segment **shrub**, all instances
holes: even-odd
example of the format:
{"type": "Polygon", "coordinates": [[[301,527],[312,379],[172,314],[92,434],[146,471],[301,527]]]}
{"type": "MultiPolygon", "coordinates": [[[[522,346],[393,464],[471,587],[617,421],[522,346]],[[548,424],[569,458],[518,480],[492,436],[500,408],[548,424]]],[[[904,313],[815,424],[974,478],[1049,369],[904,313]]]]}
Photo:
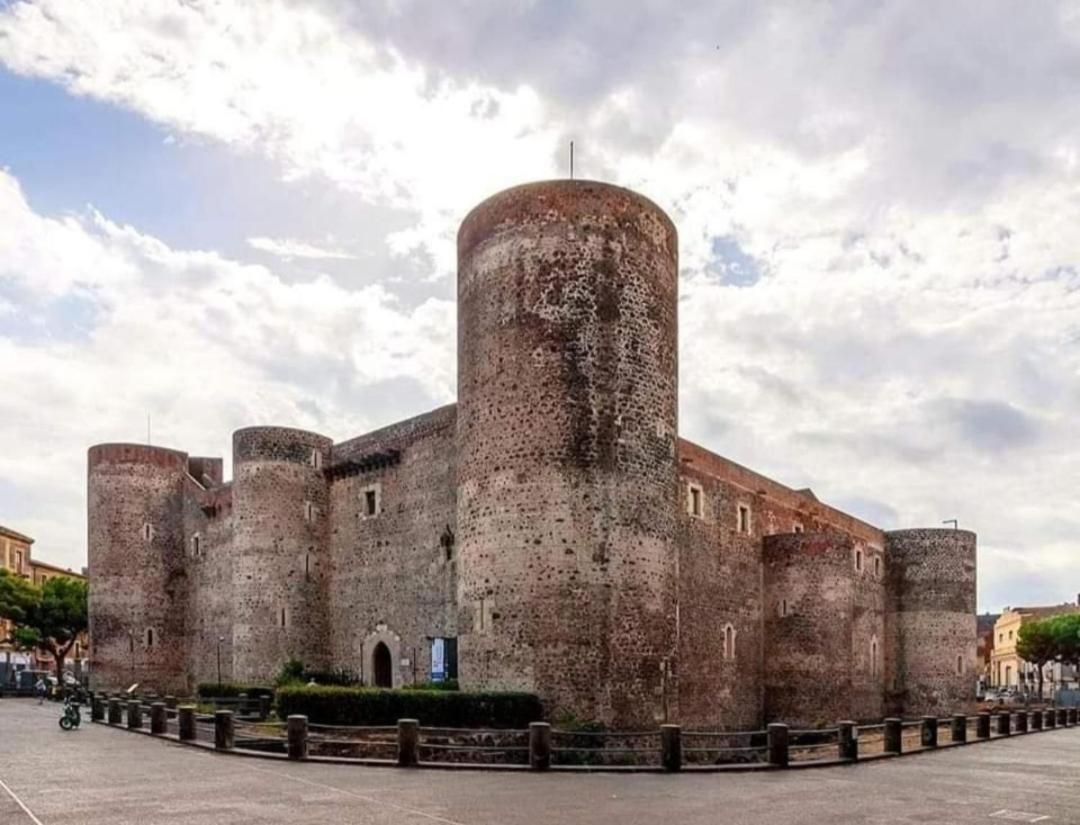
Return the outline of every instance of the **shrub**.
{"type": "Polygon", "coordinates": [[[486,727],[524,729],[530,722],[543,720],[543,708],[537,696],[529,693],[501,692],[480,692],[418,689],[402,690],[328,686],[284,686],[277,691],[277,711],[281,719],[293,714],[305,714],[312,723],[338,725],[392,725],[402,718],[416,718],[422,725],[437,727],[486,727]]]}
{"type": "Polygon", "coordinates": [[[275,681],[276,686],[281,686],[290,684],[301,683],[304,681],[304,665],[300,659],[293,657],[285,662],[281,667],[275,681]]]}
{"type": "Polygon", "coordinates": [[[266,695],[274,698],[274,688],[238,683],[222,683],[210,682],[208,683],[199,683],[196,689],[199,698],[229,698],[236,697],[245,692],[249,697],[266,695]]]}
{"type": "Polygon", "coordinates": [[[426,690],[449,691],[458,691],[460,687],[456,679],[450,679],[439,682],[429,682],[417,685],[405,685],[400,689],[407,690],[426,690]]]}

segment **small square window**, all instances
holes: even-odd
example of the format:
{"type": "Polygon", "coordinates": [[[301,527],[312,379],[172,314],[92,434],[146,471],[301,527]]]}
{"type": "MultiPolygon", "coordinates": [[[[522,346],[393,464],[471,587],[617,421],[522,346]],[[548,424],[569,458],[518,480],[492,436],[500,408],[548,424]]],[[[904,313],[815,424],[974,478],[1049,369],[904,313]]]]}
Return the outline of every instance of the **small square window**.
{"type": "Polygon", "coordinates": [[[687,506],[688,512],[692,517],[703,518],[703,491],[701,487],[695,484],[688,484],[688,497],[687,506]]]}
{"type": "Polygon", "coordinates": [[[797,534],[804,532],[804,528],[802,524],[798,523],[794,523],[793,532],[797,534]]]}
{"type": "Polygon", "coordinates": [[[739,504],[737,514],[737,520],[738,532],[745,534],[751,533],[751,511],[750,506],[739,504]]]}

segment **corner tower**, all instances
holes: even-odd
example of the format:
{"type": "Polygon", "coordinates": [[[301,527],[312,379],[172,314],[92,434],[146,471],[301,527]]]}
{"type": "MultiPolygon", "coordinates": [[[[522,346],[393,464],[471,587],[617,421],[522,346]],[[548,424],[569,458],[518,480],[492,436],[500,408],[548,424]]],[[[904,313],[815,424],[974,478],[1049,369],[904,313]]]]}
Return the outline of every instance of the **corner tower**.
{"type": "Polygon", "coordinates": [[[562,180],[525,185],[501,192],[476,207],[465,219],[458,234],[458,496],[460,674],[468,687],[536,690],[552,712],[562,710],[617,726],[651,723],[677,713],[674,707],[677,382],[677,233],[671,221],[654,203],[628,190],[595,182],[562,180]]]}
{"type": "Polygon", "coordinates": [[[188,459],[185,453],[163,448],[136,444],[104,444],[91,447],[88,454],[88,561],[90,577],[89,606],[91,645],[91,677],[95,687],[120,688],[138,682],[144,687],[166,692],[187,692],[186,661],[188,646],[185,624],[188,591],[187,572],[185,567],[184,494],[188,459]]]}
{"type": "Polygon", "coordinates": [[[322,469],[329,459],[332,440],[314,433],[283,427],[250,427],[233,433],[233,593],[235,601],[232,647],[233,677],[242,681],[272,680],[288,657],[300,657],[308,667],[326,668],[329,650],[326,604],[327,538],[329,517],[328,484],[322,469]]]}
{"type": "Polygon", "coordinates": [[[893,686],[897,702],[907,715],[951,713],[973,703],[978,673],[976,667],[976,536],[973,532],[951,529],[909,529],[889,532],[886,536],[894,644],[896,652],[893,686]]]}

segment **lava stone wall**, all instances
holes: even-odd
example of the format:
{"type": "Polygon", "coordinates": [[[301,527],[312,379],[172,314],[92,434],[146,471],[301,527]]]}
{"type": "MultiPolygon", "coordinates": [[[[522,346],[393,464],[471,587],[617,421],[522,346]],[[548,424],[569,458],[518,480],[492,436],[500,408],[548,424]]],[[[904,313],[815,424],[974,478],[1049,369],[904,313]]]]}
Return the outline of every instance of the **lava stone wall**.
{"type": "Polygon", "coordinates": [[[976,535],[970,531],[943,529],[914,529],[887,532],[887,549],[890,559],[890,589],[895,600],[894,626],[896,653],[897,704],[907,715],[938,714],[965,709],[973,704],[978,671],[976,656],[976,535]]]}
{"type": "Polygon", "coordinates": [[[328,484],[322,468],[329,460],[332,441],[314,433],[279,427],[255,427],[237,431],[233,437],[233,589],[235,622],[233,630],[233,676],[240,681],[271,680],[289,657],[299,657],[310,667],[322,669],[329,665],[329,635],[325,595],[328,564],[327,538],[329,526],[328,484]],[[282,609],[285,613],[284,627],[281,618],[282,609]]]}
{"type": "MultiPolygon", "coordinates": [[[[856,576],[851,556],[853,583],[850,650],[842,660],[852,659],[849,710],[860,718],[879,716],[885,651],[883,532],[819,501],[809,491],[796,491],[683,439],[679,441],[682,535],[679,544],[679,720],[685,724],[733,729],[760,726],[764,721],[764,668],[775,652],[767,645],[764,622],[779,612],[779,592],[764,593],[762,543],[770,535],[793,534],[796,528],[811,532],[842,533],[850,538],[852,546],[864,549],[864,570],[856,576]],[[734,657],[724,656],[722,631],[729,622],[736,632],[734,657]],[[703,491],[701,516],[691,516],[688,501],[691,484],[703,491]],[[739,531],[738,507],[750,509],[749,532],[739,531]],[[878,668],[870,667],[871,639],[877,639],[878,668]]],[[[798,708],[799,717],[816,714],[813,708],[798,708]]],[[[799,704],[798,697],[792,696],[792,707],[799,704]]]]}
{"type": "Polygon", "coordinates": [[[373,650],[379,641],[386,643],[392,655],[394,685],[426,682],[430,675],[430,637],[456,637],[456,571],[457,565],[455,491],[454,481],[456,406],[448,406],[333,447],[332,467],[395,449],[400,455],[399,463],[333,479],[330,486],[332,526],[329,542],[331,568],[329,603],[333,666],[373,682],[373,650]],[[378,484],[380,510],[373,518],[364,514],[363,491],[378,484]]]}
{"type": "Polygon", "coordinates": [[[189,478],[185,510],[185,524],[187,567],[190,581],[188,627],[189,644],[188,668],[195,683],[214,682],[218,679],[218,653],[220,644],[220,675],[223,682],[233,681],[232,648],[235,597],[234,593],[232,491],[231,483],[206,490],[189,478]],[[192,541],[197,535],[199,539],[198,551],[192,541]]]}
{"type": "Polygon", "coordinates": [[[183,693],[189,685],[186,676],[186,626],[188,583],[185,570],[183,526],[187,455],[176,451],[143,445],[105,444],[90,448],[88,456],[88,544],[91,677],[94,687],[116,689],[138,682],[148,689],[183,693]],[[153,630],[152,642],[146,631],[153,630]]]}
{"type": "Polygon", "coordinates": [[[801,726],[830,723],[850,717],[850,691],[854,666],[852,659],[854,584],[853,568],[854,542],[850,536],[837,533],[803,533],[767,536],[763,542],[765,610],[764,710],[767,721],[782,721],[801,726]],[[775,606],[787,602],[786,615],[775,606]]]}
{"type": "Polygon", "coordinates": [[[495,195],[468,214],[458,234],[458,439],[459,617],[461,676],[464,687],[536,689],[554,713],[565,711],[614,725],[651,724],[664,716],[664,695],[678,696],[663,672],[675,664],[677,359],[677,243],[675,227],[655,204],[627,190],[593,182],[563,180],[522,186],[495,195]]]}

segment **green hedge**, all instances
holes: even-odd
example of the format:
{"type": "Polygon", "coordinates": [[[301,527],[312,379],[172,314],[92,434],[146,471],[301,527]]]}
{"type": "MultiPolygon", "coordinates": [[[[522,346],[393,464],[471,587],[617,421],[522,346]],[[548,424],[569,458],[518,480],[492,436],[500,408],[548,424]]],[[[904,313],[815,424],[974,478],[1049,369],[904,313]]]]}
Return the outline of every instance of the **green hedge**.
{"type": "Polygon", "coordinates": [[[273,688],[239,683],[224,683],[220,684],[215,683],[199,683],[196,690],[199,698],[229,698],[236,697],[245,692],[249,697],[253,697],[265,695],[273,698],[275,692],[273,688]]]}
{"type": "Polygon", "coordinates": [[[397,690],[327,686],[286,686],[277,690],[277,709],[280,719],[292,714],[306,715],[311,723],[347,725],[391,725],[403,718],[416,718],[422,725],[438,727],[486,727],[524,729],[531,722],[543,720],[543,708],[537,696],[529,693],[449,691],[443,690],[397,690]]]}

